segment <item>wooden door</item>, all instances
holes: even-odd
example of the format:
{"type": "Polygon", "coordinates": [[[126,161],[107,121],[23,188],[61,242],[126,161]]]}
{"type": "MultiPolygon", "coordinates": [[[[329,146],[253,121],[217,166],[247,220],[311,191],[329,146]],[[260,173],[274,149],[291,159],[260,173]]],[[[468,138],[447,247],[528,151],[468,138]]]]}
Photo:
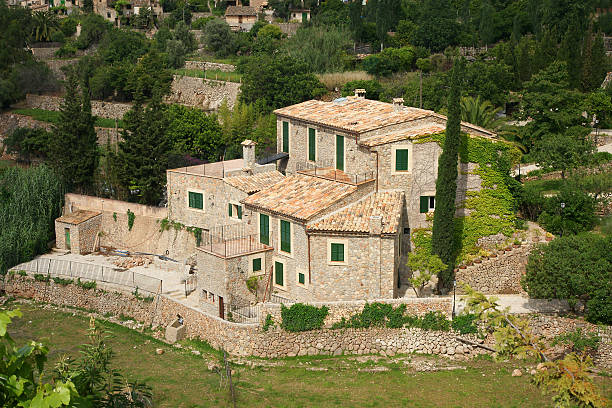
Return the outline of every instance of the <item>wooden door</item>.
{"type": "Polygon", "coordinates": [[[224,301],[223,297],[219,296],[218,295],[219,305],[219,317],[223,319],[224,319],[224,301]]]}
{"type": "Polygon", "coordinates": [[[70,230],[69,228],[65,228],[65,241],[66,249],[70,250],[71,248],[70,234],[70,230]]]}

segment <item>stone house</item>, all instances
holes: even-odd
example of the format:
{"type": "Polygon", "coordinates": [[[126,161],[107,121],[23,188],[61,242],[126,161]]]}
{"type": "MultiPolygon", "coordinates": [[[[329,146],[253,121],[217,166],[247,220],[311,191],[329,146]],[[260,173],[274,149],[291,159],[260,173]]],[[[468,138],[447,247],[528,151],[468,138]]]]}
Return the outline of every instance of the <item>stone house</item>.
{"type": "Polygon", "coordinates": [[[233,31],[249,31],[253,26],[257,20],[257,12],[255,8],[250,6],[228,6],[225,13],[225,20],[233,31]]]}
{"type": "Polygon", "coordinates": [[[98,233],[101,229],[102,217],[102,213],[98,211],[77,210],[70,213],[66,214],[55,220],[56,244],[56,248],[67,250],[72,253],[81,254],[85,254],[93,252],[96,246],[96,241],[98,233]]]}
{"type": "Polygon", "coordinates": [[[310,10],[308,9],[291,9],[289,12],[289,21],[295,21],[303,23],[309,22],[311,17],[310,14],[310,10]]]}
{"type": "Polygon", "coordinates": [[[116,26],[122,26],[121,16],[128,19],[138,14],[141,8],[150,8],[155,16],[161,16],[163,12],[162,7],[160,2],[156,0],[131,0],[127,2],[118,3],[117,0],[93,0],[94,10],[95,13],[100,15],[116,26]]]}

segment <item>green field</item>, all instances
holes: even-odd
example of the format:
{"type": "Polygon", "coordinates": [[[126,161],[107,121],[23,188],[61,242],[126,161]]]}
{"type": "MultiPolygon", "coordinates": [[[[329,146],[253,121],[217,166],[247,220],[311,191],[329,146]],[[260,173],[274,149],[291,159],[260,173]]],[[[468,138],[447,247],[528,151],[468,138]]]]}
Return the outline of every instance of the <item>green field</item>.
{"type": "Polygon", "coordinates": [[[242,78],[242,74],[234,72],[226,72],[218,70],[207,70],[207,71],[195,69],[190,69],[180,68],[173,71],[175,75],[187,76],[191,77],[204,78],[223,81],[232,82],[241,82],[242,78]]]}
{"type": "MultiPolygon", "coordinates": [[[[29,116],[36,120],[55,124],[59,123],[60,119],[60,111],[52,111],[34,108],[29,108],[27,109],[14,109],[12,113],[29,116]]],[[[95,126],[99,127],[114,128],[116,124],[115,119],[103,118],[98,117],[95,122],[95,126]]],[[[123,128],[123,124],[122,120],[118,120],[117,123],[118,128],[123,128]]]]}
{"type": "MultiPolygon", "coordinates": [[[[465,363],[418,355],[410,355],[374,361],[379,357],[349,357],[302,357],[272,360],[253,359],[231,364],[235,372],[233,379],[236,386],[237,406],[244,407],[525,407],[550,407],[550,399],[542,394],[529,380],[529,374],[514,378],[510,374],[514,368],[524,366],[521,362],[498,363],[482,360],[465,363]],[[429,372],[416,371],[415,367],[428,365],[439,367],[441,371],[429,372]],[[362,371],[381,366],[390,370],[382,372],[362,371]],[[251,361],[259,365],[254,368],[248,366],[251,361]]],[[[165,344],[148,335],[108,322],[101,322],[114,335],[110,341],[115,352],[114,365],[132,378],[146,381],[153,389],[156,407],[192,407],[231,406],[228,388],[220,386],[220,375],[207,369],[210,362],[219,362],[219,354],[200,342],[186,342],[184,346],[194,346],[202,352],[201,356],[165,344]],[[163,348],[165,352],[162,356],[155,353],[156,348],[163,348]]],[[[68,313],[30,304],[20,304],[24,316],[10,326],[10,334],[21,344],[28,339],[36,339],[49,345],[51,349],[46,370],[51,370],[55,362],[63,354],[77,356],[80,344],[86,340],[85,335],[89,319],[83,312],[68,313]]],[[[598,379],[604,386],[608,396],[612,395],[612,381],[609,377],[598,379]]]]}

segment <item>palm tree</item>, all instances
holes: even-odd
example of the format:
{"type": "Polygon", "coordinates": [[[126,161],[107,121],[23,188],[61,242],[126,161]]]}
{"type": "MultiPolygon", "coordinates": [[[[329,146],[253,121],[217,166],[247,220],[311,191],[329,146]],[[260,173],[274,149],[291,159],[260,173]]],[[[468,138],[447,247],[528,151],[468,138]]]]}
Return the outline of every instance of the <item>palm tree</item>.
{"type": "Polygon", "coordinates": [[[51,34],[59,29],[59,21],[55,13],[48,11],[38,11],[33,14],[33,25],[32,34],[36,41],[51,41],[51,34]]]}
{"type": "Polygon", "coordinates": [[[501,126],[504,122],[503,119],[498,118],[497,115],[501,110],[501,108],[495,108],[489,101],[483,100],[482,101],[479,95],[477,98],[469,97],[462,97],[460,104],[461,106],[461,120],[491,130],[495,130],[501,126]]]}

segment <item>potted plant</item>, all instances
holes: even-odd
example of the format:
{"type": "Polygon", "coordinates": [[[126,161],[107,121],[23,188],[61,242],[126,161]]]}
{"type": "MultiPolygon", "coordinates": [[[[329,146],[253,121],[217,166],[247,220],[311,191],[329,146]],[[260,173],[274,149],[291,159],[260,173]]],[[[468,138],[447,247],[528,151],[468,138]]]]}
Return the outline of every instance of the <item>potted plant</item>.
{"type": "Polygon", "coordinates": [[[521,245],[521,241],[517,238],[516,238],[513,243],[513,247],[515,248],[519,248],[521,245]]]}
{"type": "Polygon", "coordinates": [[[541,231],[539,229],[535,229],[534,234],[532,238],[532,241],[536,243],[540,241],[541,237],[541,231]]]}
{"type": "Polygon", "coordinates": [[[547,232],[546,233],[545,238],[548,242],[552,241],[554,237],[551,233],[547,232]]]}

